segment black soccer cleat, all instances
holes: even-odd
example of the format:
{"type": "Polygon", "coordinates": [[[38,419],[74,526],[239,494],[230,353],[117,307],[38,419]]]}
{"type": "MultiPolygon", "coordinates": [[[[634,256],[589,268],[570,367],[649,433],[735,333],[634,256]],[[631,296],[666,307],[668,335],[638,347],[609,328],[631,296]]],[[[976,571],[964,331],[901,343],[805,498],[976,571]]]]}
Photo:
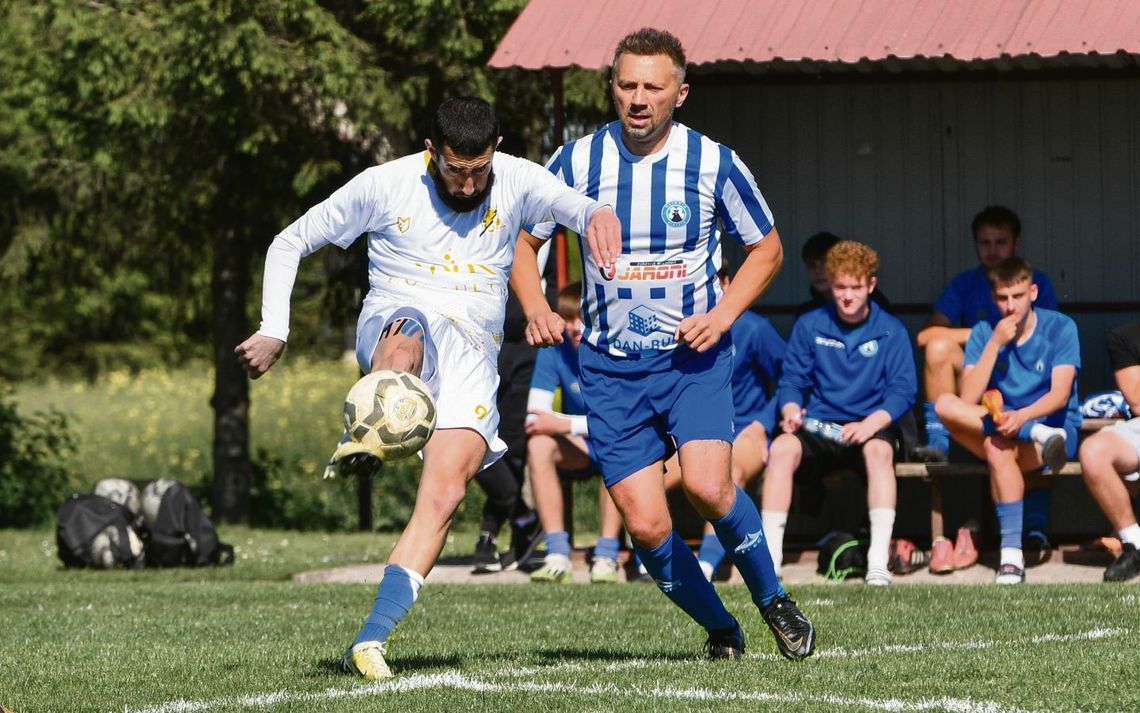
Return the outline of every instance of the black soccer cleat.
{"type": "Polygon", "coordinates": [[[351,477],[370,477],[378,473],[382,466],[382,461],[375,456],[369,453],[358,453],[349,455],[342,459],[340,470],[342,476],[351,477]]]}
{"type": "Polygon", "coordinates": [[[502,571],[503,567],[500,558],[495,537],[490,533],[483,530],[478,537],[472,561],[473,565],[472,574],[487,574],[502,571]]]}
{"type": "Polygon", "coordinates": [[[1140,551],[1132,543],[1123,543],[1121,555],[1105,570],[1103,577],[1104,581],[1119,582],[1124,582],[1140,576],[1140,551]]]}
{"type": "Polygon", "coordinates": [[[705,649],[710,660],[737,659],[743,655],[745,647],[745,641],[744,632],[737,621],[734,626],[722,629],[710,630],[705,645],[705,649]]]}
{"type": "Polygon", "coordinates": [[[780,654],[791,660],[800,660],[812,655],[815,647],[815,634],[813,626],[800,611],[793,600],[786,595],[774,600],[762,610],[762,616],[774,635],[780,654]]]}

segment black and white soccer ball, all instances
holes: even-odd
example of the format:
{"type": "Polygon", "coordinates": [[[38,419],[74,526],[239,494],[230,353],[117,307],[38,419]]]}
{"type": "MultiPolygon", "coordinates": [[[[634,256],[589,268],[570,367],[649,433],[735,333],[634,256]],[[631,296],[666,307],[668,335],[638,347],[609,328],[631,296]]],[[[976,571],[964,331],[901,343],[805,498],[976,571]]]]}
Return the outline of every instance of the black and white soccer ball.
{"type": "Polygon", "coordinates": [[[141,517],[142,513],[141,495],[138,487],[128,479],[122,478],[105,478],[95,483],[92,492],[96,495],[104,497],[126,508],[135,519],[141,517]]]}
{"type": "Polygon", "coordinates": [[[396,460],[410,456],[421,450],[434,432],[437,415],[436,405],[426,384],[418,378],[408,373],[389,370],[380,370],[364,376],[350,390],[344,403],[344,426],[351,439],[377,453],[385,461],[396,460]]]}

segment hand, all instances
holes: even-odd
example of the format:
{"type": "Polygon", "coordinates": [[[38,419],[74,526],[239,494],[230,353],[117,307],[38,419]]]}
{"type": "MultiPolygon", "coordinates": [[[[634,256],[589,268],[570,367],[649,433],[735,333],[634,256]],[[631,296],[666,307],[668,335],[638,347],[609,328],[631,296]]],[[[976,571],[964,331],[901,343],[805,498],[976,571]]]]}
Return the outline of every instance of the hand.
{"type": "Polygon", "coordinates": [[[593,259],[600,267],[607,270],[615,265],[617,260],[621,253],[622,242],[621,225],[612,209],[605,207],[594,212],[587,225],[586,239],[593,259]]]}
{"type": "Polygon", "coordinates": [[[704,352],[712,348],[718,343],[725,332],[731,327],[731,323],[726,325],[719,320],[715,308],[712,312],[701,314],[696,314],[682,320],[675,333],[675,338],[679,343],[683,343],[698,352],[704,352]]]}
{"type": "Polygon", "coordinates": [[[999,348],[1011,342],[1016,338],[1019,326],[1023,316],[1015,313],[1003,318],[995,325],[991,339],[999,348]]]}
{"type": "Polygon", "coordinates": [[[251,379],[256,379],[265,373],[279,360],[285,349],[286,343],[282,340],[254,333],[240,344],[234,350],[247,373],[251,379]]]}
{"type": "Polygon", "coordinates": [[[564,319],[559,315],[549,310],[529,318],[525,332],[525,336],[528,344],[535,347],[549,346],[562,343],[565,326],[564,319]]]}
{"type": "Polygon", "coordinates": [[[539,411],[528,411],[528,416],[525,422],[524,429],[528,436],[539,435],[557,436],[570,433],[569,419],[551,412],[539,411]]]}
{"type": "Polygon", "coordinates": [[[862,445],[871,439],[880,430],[874,423],[868,423],[867,419],[859,421],[850,422],[841,426],[840,436],[845,442],[851,445],[862,445]]]}
{"type": "Polygon", "coordinates": [[[1028,420],[1021,409],[1015,410],[1008,410],[1004,412],[1000,420],[994,418],[996,429],[1001,435],[1011,439],[1016,437],[1021,428],[1028,420]]]}
{"type": "Polygon", "coordinates": [[[798,431],[802,425],[802,420],[806,410],[797,404],[791,403],[787,403],[782,407],[780,425],[781,430],[786,433],[794,433],[798,431]]]}

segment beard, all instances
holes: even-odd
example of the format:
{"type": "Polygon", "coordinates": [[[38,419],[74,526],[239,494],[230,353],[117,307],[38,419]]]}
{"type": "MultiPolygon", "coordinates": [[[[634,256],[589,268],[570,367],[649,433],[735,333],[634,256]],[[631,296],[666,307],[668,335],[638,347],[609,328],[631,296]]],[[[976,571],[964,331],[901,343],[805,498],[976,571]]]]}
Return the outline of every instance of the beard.
{"type": "Polygon", "coordinates": [[[433,162],[429,171],[439,197],[448,208],[458,213],[465,213],[477,209],[489,194],[493,186],[495,178],[493,170],[489,176],[485,188],[469,196],[457,196],[451,193],[440,176],[438,169],[433,162]]]}

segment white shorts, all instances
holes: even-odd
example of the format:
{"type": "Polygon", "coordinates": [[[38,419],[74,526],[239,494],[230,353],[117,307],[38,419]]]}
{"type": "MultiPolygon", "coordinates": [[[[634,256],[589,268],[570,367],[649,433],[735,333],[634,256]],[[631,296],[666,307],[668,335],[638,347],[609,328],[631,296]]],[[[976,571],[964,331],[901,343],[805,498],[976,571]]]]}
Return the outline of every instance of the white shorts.
{"type": "MultiPolygon", "coordinates": [[[[1105,427],[1125,439],[1137,452],[1137,458],[1140,459],[1140,418],[1135,418],[1118,422],[1105,427]]],[[[1135,482],[1140,481],[1140,472],[1135,472],[1126,473],[1121,475],[1122,479],[1129,482],[1135,482]]]]}
{"type": "Polygon", "coordinates": [[[384,327],[396,319],[413,318],[424,328],[424,358],[421,378],[430,389],[437,406],[437,429],[469,428],[480,434],[488,445],[481,468],[486,468],[504,455],[508,447],[497,434],[500,417],[497,411],[496,398],[499,381],[496,354],[487,353],[486,335],[478,335],[470,328],[439,314],[408,306],[371,309],[366,303],[358,320],[356,353],[359,366],[364,373],[371,372],[371,361],[384,327]]]}

